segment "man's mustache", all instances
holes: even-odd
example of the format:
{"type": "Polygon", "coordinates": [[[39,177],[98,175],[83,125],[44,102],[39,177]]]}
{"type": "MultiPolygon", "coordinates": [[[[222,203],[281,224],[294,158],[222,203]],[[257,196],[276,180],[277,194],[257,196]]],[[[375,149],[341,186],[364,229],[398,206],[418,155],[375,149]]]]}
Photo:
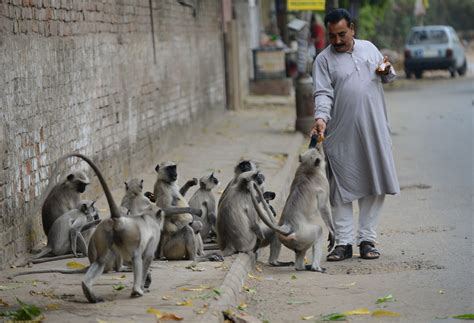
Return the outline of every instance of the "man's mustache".
{"type": "Polygon", "coordinates": [[[339,48],[344,46],[345,45],[343,42],[342,44],[338,44],[334,45],[334,47],[339,48]]]}

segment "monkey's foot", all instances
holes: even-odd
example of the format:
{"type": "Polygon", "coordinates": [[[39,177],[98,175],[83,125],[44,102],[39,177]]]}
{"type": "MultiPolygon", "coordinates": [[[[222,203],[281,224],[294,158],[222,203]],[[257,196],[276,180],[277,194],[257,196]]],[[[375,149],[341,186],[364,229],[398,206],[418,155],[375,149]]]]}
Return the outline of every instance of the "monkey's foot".
{"type": "Polygon", "coordinates": [[[149,271],[146,276],[145,283],[144,282],[144,286],[147,290],[149,288],[152,282],[151,274],[149,271]]]}
{"type": "Polygon", "coordinates": [[[140,297],[144,295],[144,291],[142,290],[133,290],[131,294],[131,297],[140,297]]]}
{"type": "Polygon", "coordinates": [[[294,266],[296,264],[293,261],[287,262],[273,261],[275,262],[269,262],[270,265],[276,267],[290,266],[294,266]]]}
{"type": "Polygon", "coordinates": [[[88,286],[83,282],[82,283],[82,287],[84,294],[89,302],[90,303],[96,303],[103,302],[104,300],[104,299],[100,297],[96,297],[92,292],[88,286]]]}
{"type": "Polygon", "coordinates": [[[324,268],[317,266],[309,265],[307,265],[305,266],[306,270],[311,271],[317,272],[324,273],[326,272],[326,268],[324,268]]]}
{"type": "Polygon", "coordinates": [[[220,255],[211,255],[208,257],[209,261],[219,262],[223,262],[224,261],[224,257],[220,255]]]}

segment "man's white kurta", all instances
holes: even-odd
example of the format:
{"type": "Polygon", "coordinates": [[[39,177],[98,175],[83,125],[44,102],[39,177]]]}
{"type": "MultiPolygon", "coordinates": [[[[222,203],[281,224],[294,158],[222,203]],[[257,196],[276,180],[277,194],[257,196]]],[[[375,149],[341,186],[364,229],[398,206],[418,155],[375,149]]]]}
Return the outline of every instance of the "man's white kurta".
{"type": "Polygon", "coordinates": [[[336,205],[353,201],[365,196],[387,194],[398,194],[400,190],[393,159],[390,133],[383,91],[382,82],[390,82],[396,77],[393,68],[387,76],[379,76],[375,73],[378,64],[383,61],[383,56],[373,44],[367,41],[355,39],[354,46],[352,52],[337,53],[330,45],[317,56],[313,66],[315,113],[315,118],[321,118],[327,122],[326,137],[324,148],[328,159],[329,175],[331,186],[331,204],[336,205]]]}

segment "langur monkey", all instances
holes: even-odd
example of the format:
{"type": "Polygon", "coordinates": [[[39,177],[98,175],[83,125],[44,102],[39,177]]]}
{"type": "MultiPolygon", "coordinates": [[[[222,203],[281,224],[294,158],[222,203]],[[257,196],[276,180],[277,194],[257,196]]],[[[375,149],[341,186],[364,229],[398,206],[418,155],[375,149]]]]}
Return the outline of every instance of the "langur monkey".
{"type": "MultiPolygon", "coordinates": [[[[169,260],[196,260],[200,261],[204,260],[219,261],[223,260],[221,256],[213,254],[205,255],[203,248],[202,239],[199,233],[199,224],[193,224],[194,220],[192,215],[188,213],[182,213],[166,217],[160,243],[159,253],[159,257],[163,257],[169,260]]],[[[197,184],[197,179],[190,180],[180,189],[176,182],[178,177],[177,166],[174,162],[164,162],[156,166],[157,178],[154,188],[154,196],[156,200],[156,205],[161,208],[173,206],[182,207],[190,207],[184,196],[189,187],[197,184]]]]}
{"type": "MultiPolygon", "coordinates": [[[[322,246],[323,242],[322,229],[316,222],[320,215],[329,230],[329,252],[335,244],[334,229],[329,199],[329,184],[326,175],[326,165],[324,151],[320,142],[316,147],[309,149],[300,156],[300,163],[291,186],[290,191],[281,216],[278,228],[270,219],[270,213],[266,206],[266,202],[263,202],[267,215],[263,212],[254,194],[251,195],[254,206],[258,209],[257,213],[268,226],[278,233],[279,239],[284,245],[295,252],[295,269],[322,272],[326,270],[320,267],[320,261],[322,254],[322,246]],[[306,251],[312,247],[312,261],[311,265],[305,265],[304,260],[306,251]],[[288,231],[292,233],[287,235],[288,231]]],[[[249,190],[254,191],[263,200],[263,194],[256,183],[249,183],[249,190]]]]}
{"type": "Polygon", "coordinates": [[[234,176],[229,182],[221,195],[219,200],[218,205],[219,206],[221,202],[225,197],[230,186],[231,186],[236,183],[237,180],[240,174],[250,171],[255,171],[257,170],[257,166],[253,161],[249,160],[240,160],[234,168],[234,176]]]}
{"type": "Polygon", "coordinates": [[[155,213],[150,212],[142,215],[132,216],[126,216],[122,209],[118,207],[114,200],[106,182],[97,166],[88,158],[82,154],[74,153],[63,156],[58,162],[58,164],[70,157],[77,157],[89,164],[96,174],[107,198],[111,214],[110,218],[102,220],[91,237],[91,241],[95,247],[95,259],[92,260],[82,283],[83,292],[90,303],[95,303],[103,301],[92,292],[92,287],[97,278],[101,275],[105,267],[106,260],[113,248],[124,260],[132,262],[134,278],[132,293],[134,297],[143,295],[144,289],[148,287],[145,283],[149,268],[159,241],[164,217],[184,212],[201,214],[201,210],[194,210],[190,208],[172,208],[160,209],[155,213]]]}
{"type": "MultiPolygon", "coordinates": [[[[87,186],[90,182],[84,171],[75,171],[68,174],[66,178],[57,184],[50,190],[42,204],[42,220],[44,232],[48,236],[50,230],[55,220],[70,210],[78,208],[80,200],[80,194],[84,192],[87,186]]],[[[52,176],[51,179],[53,180],[56,178],[52,176]]]]}
{"type": "Polygon", "coordinates": [[[204,241],[209,240],[216,237],[215,227],[216,219],[216,200],[212,191],[219,183],[218,179],[214,176],[214,172],[209,175],[200,178],[199,183],[200,187],[193,195],[189,201],[189,206],[195,208],[201,208],[203,212],[200,218],[194,216],[194,221],[199,221],[202,223],[202,227],[199,232],[201,236],[204,241]]]}
{"type": "Polygon", "coordinates": [[[62,259],[65,257],[55,257],[41,258],[47,255],[60,256],[68,255],[72,252],[78,258],[77,248],[84,255],[88,254],[87,246],[88,240],[83,237],[83,232],[95,227],[100,221],[97,210],[94,206],[95,201],[89,201],[85,200],[80,202],[79,208],[70,210],[55,220],[49,231],[48,236],[47,244],[39,253],[28,259],[26,263],[39,263],[62,259]]]}
{"type": "Polygon", "coordinates": [[[121,202],[121,206],[128,210],[132,216],[134,215],[141,214],[147,209],[151,208],[152,203],[151,203],[150,199],[145,196],[143,192],[143,179],[133,178],[123,184],[125,184],[125,194],[121,202]]]}
{"type": "MultiPolygon", "coordinates": [[[[225,257],[238,252],[249,252],[256,251],[267,238],[262,230],[262,226],[259,223],[258,217],[252,198],[256,199],[248,189],[248,184],[255,182],[260,186],[263,182],[263,177],[259,171],[250,171],[241,173],[236,180],[232,180],[223,199],[222,196],[218,207],[217,228],[218,241],[219,247],[225,257]]],[[[279,229],[284,232],[284,228],[279,229]]]]}

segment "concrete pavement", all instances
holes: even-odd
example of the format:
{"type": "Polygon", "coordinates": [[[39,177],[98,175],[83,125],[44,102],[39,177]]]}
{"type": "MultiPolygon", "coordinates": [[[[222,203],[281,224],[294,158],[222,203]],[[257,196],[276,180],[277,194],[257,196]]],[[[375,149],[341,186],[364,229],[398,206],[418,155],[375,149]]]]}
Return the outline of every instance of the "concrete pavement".
{"type": "MultiPolygon", "coordinates": [[[[219,321],[222,311],[237,303],[238,296],[248,272],[254,266],[255,256],[241,254],[226,259],[224,263],[201,262],[196,268],[187,268],[189,261],[155,261],[152,266],[153,283],[148,294],[140,298],[130,298],[133,277],[131,273],[111,273],[102,275],[95,285],[94,291],[107,300],[102,304],[87,304],[80,286],[83,274],[47,274],[22,276],[12,281],[7,279],[10,274],[30,269],[20,268],[6,270],[0,273],[0,308],[2,302],[10,305],[10,309],[16,306],[15,298],[38,306],[44,310],[45,322],[156,322],[155,314],[146,312],[152,309],[176,314],[188,322],[200,321],[205,322],[219,321]]],[[[297,165],[297,156],[306,140],[302,135],[293,131],[295,118],[293,98],[248,98],[247,109],[237,112],[229,112],[198,133],[185,144],[152,161],[147,169],[137,171],[134,177],[143,178],[146,190],[152,190],[155,179],[154,167],[157,163],[168,160],[177,161],[179,177],[178,182],[182,184],[190,178],[203,176],[213,171],[221,183],[215,192],[218,197],[231,177],[234,165],[241,157],[250,158],[256,162],[267,178],[266,189],[277,192],[277,198],[273,203],[276,209],[280,209],[286,197],[288,187],[297,165]]],[[[58,268],[67,268],[66,264],[72,260],[88,266],[87,258],[80,258],[35,265],[33,269],[58,268]]],[[[102,217],[108,216],[108,208],[103,196],[97,203],[102,217]]],[[[112,193],[119,204],[124,192],[124,186],[118,186],[112,193]]],[[[194,189],[190,189],[186,197],[192,196],[194,189]]]]}

